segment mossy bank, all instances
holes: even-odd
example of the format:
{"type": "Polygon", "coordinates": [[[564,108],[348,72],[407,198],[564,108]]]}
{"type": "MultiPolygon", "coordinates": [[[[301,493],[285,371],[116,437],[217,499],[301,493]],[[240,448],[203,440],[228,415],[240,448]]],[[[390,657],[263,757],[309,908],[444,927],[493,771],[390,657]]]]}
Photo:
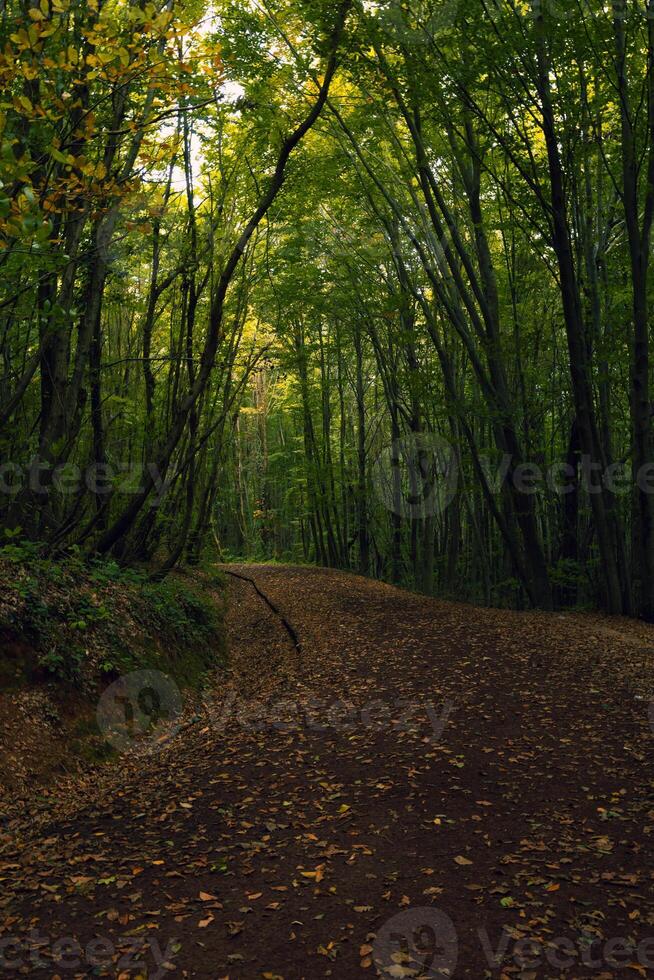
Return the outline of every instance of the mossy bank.
{"type": "Polygon", "coordinates": [[[8,542],[0,550],[0,784],[12,789],[47,782],[52,776],[90,762],[104,761],[112,752],[96,725],[95,709],[104,689],[118,678],[137,670],[157,670],[171,679],[188,702],[197,697],[207,675],[226,664],[224,620],[224,580],[218,572],[205,570],[179,571],[160,582],[153,581],[146,569],[122,568],[113,561],[87,560],[76,551],[53,559],[44,548],[25,542],[8,542]]]}

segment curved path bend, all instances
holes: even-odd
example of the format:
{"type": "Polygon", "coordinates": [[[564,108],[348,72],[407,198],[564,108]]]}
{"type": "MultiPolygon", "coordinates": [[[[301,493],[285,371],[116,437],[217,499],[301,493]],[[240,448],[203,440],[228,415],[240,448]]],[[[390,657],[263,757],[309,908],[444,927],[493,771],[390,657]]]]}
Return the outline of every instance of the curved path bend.
{"type": "MultiPolygon", "coordinates": [[[[599,618],[507,613],[441,602],[340,572],[279,566],[233,566],[233,571],[253,577],[273,608],[243,579],[230,578],[230,672],[218,681],[200,719],[153,752],[132,755],[82,791],[75,805],[31,826],[29,815],[13,823],[0,848],[0,958],[6,975],[229,978],[233,980],[389,977],[573,977],[654,976],[654,822],[653,739],[646,698],[637,698],[624,677],[627,644],[599,618]],[[277,613],[281,613],[299,637],[299,647],[277,613]]],[[[630,645],[647,649],[649,635],[644,627],[630,645]]]]}

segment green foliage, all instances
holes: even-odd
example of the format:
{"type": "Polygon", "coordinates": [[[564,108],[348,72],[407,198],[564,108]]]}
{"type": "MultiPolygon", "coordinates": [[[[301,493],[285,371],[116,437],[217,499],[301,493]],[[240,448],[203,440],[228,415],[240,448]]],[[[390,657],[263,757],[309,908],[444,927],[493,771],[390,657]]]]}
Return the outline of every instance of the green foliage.
{"type": "Polygon", "coordinates": [[[216,618],[215,605],[212,600],[199,594],[184,583],[172,578],[159,583],[149,583],[142,586],[139,591],[152,624],[157,626],[163,633],[169,631],[188,645],[206,643],[216,626],[216,618]]]}
{"type": "MultiPolygon", "coordinates": [[[[78,551],[56,560],[42,558],[44,549],[31,542],[5,545],[0,551],[0,579],[5,587],[0,607],[0,627],[35,651],[31,671],[35,679],[41,675],[91,689],[100,678],[146,667],[165,669],[184,683],[198,684],[204,672],[219,663],[225,655],[219,607],[213,597],[202,592],[203,586],[171,577],[161,582],[150,582],[143,570],[123,569],[113,561],[85,561],[78,551]]],[[[218,579],[211,584],[220,586],[218,579]]]]}

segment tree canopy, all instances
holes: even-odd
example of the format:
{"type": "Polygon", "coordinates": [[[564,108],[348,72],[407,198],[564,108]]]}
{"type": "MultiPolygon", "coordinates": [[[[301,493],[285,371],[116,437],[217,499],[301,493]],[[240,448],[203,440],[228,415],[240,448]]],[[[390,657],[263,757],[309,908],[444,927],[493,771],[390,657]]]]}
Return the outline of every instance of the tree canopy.
{"type": "Polygon", "coordinates": [[[610,612],[654,617],[654,475],[650,352],[651,242],[654,213],[654,2],[577,0],[339,0],[166,0],[7,0],[0,21],[0,346],[0,516],[7,536],[154,564],[159,575],[216,547],[224,555],[316,562],[380,577],[424,591],[522,607],[599,606],[610,612]]]}

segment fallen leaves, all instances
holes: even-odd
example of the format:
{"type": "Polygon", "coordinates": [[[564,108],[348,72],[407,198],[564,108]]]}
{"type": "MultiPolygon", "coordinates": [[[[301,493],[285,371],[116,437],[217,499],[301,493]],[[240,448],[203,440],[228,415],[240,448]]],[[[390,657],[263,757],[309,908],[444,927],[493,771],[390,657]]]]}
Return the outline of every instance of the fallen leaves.
{"type": "MultiPolygon", "coordinates": [[[[471,960],[458,965],[481,977],[486,969],[476,930],[491,918],[508,936],[508,958],[519,940],[581,933],[650,935],[654,924],[654,901],[646,857],[654,829],[653,799],[644,790],[643,762],[624,765],[624,734],[616,714],[609,729],[568,673],[569,692],[558,683],[556,671],[534,672],[525,656],[526,643],[542,642],[526,635],[522,617],[445,606],[335,573],[297,573],[278,569],[265,572],[309,641],[310,661],[301,665],[301,683],[293,673],[294,653],[267,633],[260,649],[252,642],[252,627],[236,639],[252,667],[252,690],[271,664],[300,702],[310,683],[366,704],[380,698],[417,700],[426,689],[456,700],[458,721],[444,744],[396,726],[327,731],[235,730],[218,736],[211,725],[196,726],[178,740],[174,755],[153,759],[133,777],[121,773],[118,793],[31,849],[2,854],[3,887],[13,902],[9,930],[50,920],[54,909],[70,930],[149,936],[190,936],[179,956],[168,955],[175,968],[190,974],[211,955],[216,977],[242,976],[270,980],[297,976],[300,962],[307,976],[351,976],[359,970],[385,977],[419,977],[419,966],[402,956],[411,935],[400,936],[382,972],[375,935],[392,916],[457,909],[457,930],[471,960]],[[361,611],[349,617],[329,612],[361,592],[361,611]],[[274,960],[262,936],[279,936],[274,960]]],[[[622,969],[645,976],[635,960],[622,969]]],[[[260,621],[263,611],[254,604],[251,622],[260,621]]],[[[506,978],[521,975],[502,965],[506,978]]]]}
{"type": "Polygon", "coordinates": [[[373,962],[372,956],[373,950],[373,946],[365,942],[359,949],[360,967],[363,969],[367,969],[371,967],[373,962]]]}
{"type": "Polygon", "coordinates": [[[306,871],[304,870],[300,872],[301,876],[305,878],[314,880],[316,883],[320,883],[324,879],[325,875],[325,864],[320,864],[322,865],[317,866],[315,870],[311,871],[306,871]]]}

